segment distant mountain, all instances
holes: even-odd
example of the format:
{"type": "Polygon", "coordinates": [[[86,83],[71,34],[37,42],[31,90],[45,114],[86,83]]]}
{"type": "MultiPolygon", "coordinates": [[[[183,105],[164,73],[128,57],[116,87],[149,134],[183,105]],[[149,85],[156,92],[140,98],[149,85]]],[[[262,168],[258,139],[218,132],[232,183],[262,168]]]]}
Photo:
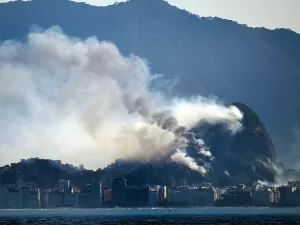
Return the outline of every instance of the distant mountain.
{"type": "Polygon", "coordinates": [[[273,138],[276,147],[282,151],[293,142],[293,128],[300,124],[300,35],[292,31],[283,29],[269,30],[262,28],[250,28],[232,21],[215,18],[205,18],[194,15],[170,5],[162,0],[134,0],[105,7],[96,7],[81,3],[77,3],[66,0],[34,0],[30,2],[23,2],[19,1],[0,4],[0,36],[1,40],[14,39],[23,39],[33,25],[38,25],[44,28],[48,28],[53,25],[59,25],[67,34],[83,38],[95,36],[102,40],[110,40],[115,43],[122,52],[127,55],[133,53],[147,59],[154,73],[164,74],[166,78],[177,82],[173,92],[177,95],[187,96],[200,94],[205,96],[214,95],[229,103],[237,101],[245,103],[258,113],[273,138]]]}

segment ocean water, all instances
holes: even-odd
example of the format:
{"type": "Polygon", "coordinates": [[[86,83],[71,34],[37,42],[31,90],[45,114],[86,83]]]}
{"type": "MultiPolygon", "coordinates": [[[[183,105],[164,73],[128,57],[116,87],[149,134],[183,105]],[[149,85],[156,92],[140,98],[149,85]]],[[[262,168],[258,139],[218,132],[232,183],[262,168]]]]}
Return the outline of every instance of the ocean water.
{"type": "Polygon", "coordinates": [[[84,209],[78,209],[20,210],[0,210],[0,225],[4,224],[15,225],[44,225],[103,225],[136,225],[159,224],[188,224],[208,224],[213,225],[217,224],[228,225],[236,224],[243,225],[252,224],[250,225],[271,224],[300,224],[300,208],[187,208],[185,209],[157,209],[94,209],[90,210],[84,209]]]}

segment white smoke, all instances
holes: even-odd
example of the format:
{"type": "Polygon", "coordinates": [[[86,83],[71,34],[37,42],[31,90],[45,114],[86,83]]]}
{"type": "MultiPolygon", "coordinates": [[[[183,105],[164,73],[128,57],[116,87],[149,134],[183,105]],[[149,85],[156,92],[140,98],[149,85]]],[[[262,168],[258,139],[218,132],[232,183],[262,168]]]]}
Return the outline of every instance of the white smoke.
{"type": "Polygon", "coordinates": [[[224,174],[229,177],[230,175],[228,171],[224,171],[224,174]]]}
{"type": "Polygon", "coordinates": [[[185,165],[190,168],[190,169],[198,172],[204,176],[205,176],[206,173],[206,169],[204,167],[200,166],[198,166],[196,162],[193,158],[188,156],[185,152],[178,150],[171,156],[171,160],[177,163],[185,165]]]}
{"type": "Polygon", "coordinates": [[[172,107],[173,109],[174,115],[178,120],[179,125],[185,126],[189,129],[193,128],[195,125],[207,123],[210,124],[214,124],[222,122],[227,124],[229,129],[234,133],[238,131],[241,127],[241,124],[236,122],[241,120],[242,116],[241,112],[234,106],[226,107],[223,106],[214,99],[207,99],[198,95],[197,97],[189,99],[187,102],[186,99],[174,99],[172,107]]]}
{"type": "Polygon", "coordinates": [[[204,146],[205,144],[203,140],[201,139],[196,139],[195,142],[198,146],[204,146]]]}
{"type": "Polygon", "coordinates": [[[265,180],[260,180],[258,181],[258,185],[265,186],[274,187],[278,187],[286,185],[289,181],[294,181],[298,180],[297,175],[293,173],[291,174],[286,174],[284,168],[274,163],[273,163],[268,159],[270,161],[266,162],[262,161],[264,160],[257,160],[257,162],[261,163],[264,167],[269,169],[271,171],[273,170],[275,174],[275,181],[273,182],[269,182],[265,180]]]}
{"type": "Polygon", "coordinates": [[[284,151],[281,152],[285,153],[280,156],[281,159],[285,166],[286,165],[288,169],[300,169],[300,128],[298,127],[294,127],[293,132],[293,141],[290,147],[284,151]]]}
{"type": "Polygon", "coordinates": [[[273,183],[269,183],[265,181],[260,181],[263,182],[268,183],[269,186],[274,186],[276,187],[285,185],[289,182],[298,181],[300,178],[300,155],[299,151],[300,147],[300,132],[299,127],[294,127],[293,132],[293,141],[290,147],[285,149],[280,156],[280,164],[276,164],[272,163],[264,164],[264,166],[275,171],[276,176],[275,177],[275,182],[273,183]]]}
{"type": "Polygon", "coordinates": [[[211,158],[213,156],[211,152],[209,151],[199,151],[199,154],[203,155],[203,156],[211,158]]]}
{"type": "Polygon", "coordinates": [[[178,148],[183,150],[186,145],[185,140],[179,136],[184,131],[202,123],[224,123],[234,132],[240,128],[241,112],[235,107],[226,107],[215,101],[198,97],[190,99],[172,99],[164,97],[160,92],[149,92],[149,84],[153,78],[146,63],[141,59],[135,56],[123,57],[114,44],[106,42],[100,42],[94,37],[83,40],[67,36],[56,26],[43,32],[34,32],[29,34],[26,43],[11,41],[0,43],[0,126],[2,130],[0,140],[0,164],[4,164],[18,161],[22,158],[36,157],[62,160],[76,165],[83,164],[88,168],[97,168],[105,166],[118,158],[127,159],[149,160],[155,157],[168,154],[178,148]]]}

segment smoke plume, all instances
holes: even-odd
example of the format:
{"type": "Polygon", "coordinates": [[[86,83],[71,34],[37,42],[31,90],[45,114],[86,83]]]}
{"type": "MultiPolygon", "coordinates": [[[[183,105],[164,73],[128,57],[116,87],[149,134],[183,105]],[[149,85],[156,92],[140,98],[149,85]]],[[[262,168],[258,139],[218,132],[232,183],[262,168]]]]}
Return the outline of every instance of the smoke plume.
{"type": "Polygon", "coordinates": [[[204,167],[200,166],[198,166],[195,160],[191,157],[187,156],[187,154],[185,152],[178,150],[171,156],[171,160],[180,164],[186,165],[188,167],[192,170],[196,171],[205,176],[206,172],[206,169],[204,167]]]}
{"type": "Polygon", "coordinates": [[[57,26],[42,32],[33,32],[29,34],[25,43],[13,41],[0,42],[0,126],[2,130],[0,140],[0,164],[4,164],[18,161],[22,158],[37,157],[61,160],[76,165],[83,164],[88,168],[98,168],[106,165],[118,158],[123,159],[149,160],[172,153],[179,149],[172,158],[176,161],[203,172],[192,159],[185,155],[184,150],[187,144],[187,140],[183,134],[193,127],[206,123],[224,123],[232,132],[236,132],[241,126],[242,113],[236,107],[225,107],[215,100],[196,97],[190,99],[174,98],[165,95],[158,91],[150,91],[149,87],[155,76],[151,74],[147,64],[140,58],[133,55],[126,57],[121,54],[113,43],[99,41],[93,37],[83,40],[67,36],[57,26]]]}
{"type": "Polygon", "coordinates": [[[281,160],[283,161],[284,165],[287,165],[288,169],[295,169],[299,170],[300,168],[300,152],[299,154],[300,146],[300,128],[298,127],[294,127],[293,132],[293,141],[290,147],[284,151],[281,151],[285,154],[281,155],[281,160]]]}

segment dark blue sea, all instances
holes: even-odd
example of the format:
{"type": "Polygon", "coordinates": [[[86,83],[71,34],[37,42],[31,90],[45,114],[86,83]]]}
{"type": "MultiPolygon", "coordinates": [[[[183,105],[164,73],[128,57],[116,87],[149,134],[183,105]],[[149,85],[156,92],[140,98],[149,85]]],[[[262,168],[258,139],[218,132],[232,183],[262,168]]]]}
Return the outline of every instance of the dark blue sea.
{"type": "Polygon", "coordinates": [[[194,224],[217,225],[215,224],[230,225],[236,224],[239,225],[245,225],[249,224],[253,225],[268,224],[283,224],[285,225],[300,224],[300,208],[188,208],[186,209],[157,209],[97,209],[93,210],[77,209],[64,209],[42,210],[0,210],[0,225],[4,224],[15,225],[21,224],[28,225],[74,225],[127,225],[170,224],[187,225],[194,224]]]}

